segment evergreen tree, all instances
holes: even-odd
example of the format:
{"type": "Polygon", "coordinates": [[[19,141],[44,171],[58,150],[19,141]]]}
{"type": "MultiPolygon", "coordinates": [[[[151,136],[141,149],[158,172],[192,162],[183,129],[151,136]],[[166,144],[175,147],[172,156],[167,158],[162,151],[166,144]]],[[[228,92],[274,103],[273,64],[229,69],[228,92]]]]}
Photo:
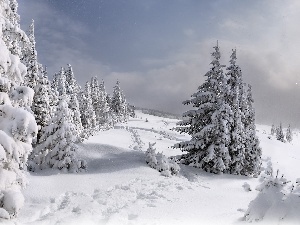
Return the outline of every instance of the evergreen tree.
{"type": "Polygon", "coordinates": [[[190,141],[182,142],[174,146],[188,152],[183,158],[185,159],[185,163],[193,166],[198,167],[210,172],[217,173],[229,171],[230,161],[229,148],[230,138],[229,132],[230,122],[232,112],[224,97],[225,87],[227,82],[222,70],[222,66],[219,61],[221,56],[218,46],[214,46],[215,51],[212,53],[213,59],[211,68],[205,75],[207,80],[198,89],[196,93],[192,95],[192,99],[184,102],[185,106],[191,104],[195,108],[183,114],[184,120],[178,123],[177,131],[182,132],[189,133],[192,137],[190,141]]]}
{"type": "Polygon", "coordinates": [[[73,121],[76,128],[76,136],[78,137],[78,141],[82,141],[81,138],[81,133],[83,132],[83,128],[81,120],[81,115],[79,107],[79,102],[77,97],[79,93],[80,87],[77,82],[74,75],[72,68],[70,64],[68,64],[68,68],[65,73],[65,82],[66,92],[68,96],[69,100],[69,101],[68,105],[72,112],[72,121],[73,121]]]}
{"type": "Polygon", "coordinates": [[[286,140],[290,143],[291,141],[292,143],[293,137],[291,129],[290,124],[289,125],[286,132],[286,140]]]}
{"type": "Polygon", "coordinates": [[[231,141],[229,149],[231,158],[231,164],[230,173],[236,174],[240,174],[244,166],[245,148],[245,133],[244,135],[245,129],[243,122],[242,124],[242,119],[243,115],[241,110],[240,101],[243,90],[242,72],[240,68],[236,63],[237,58],[236,55],[236,50],[233,50],[230,60],[230,65],[227,69],[228,71],[227,75],[228,81],[227,89],[225,93],[226,100],[230,106],[233,114],[230,126],[231,141]]]}
{"type": "Polygon", "coordinates": [[[39,141],[39,139],[41,135],[41,129],[49,124],[50,120],[53,115],[53,114],[50,113],[53,112],[50,95],[51,97],[52,93],[52,89],[51,91],[50,81],[48,80],[46,68],[44,69],[40,75],[37,85],[35,87],[35,92],[33,100],[33,104],[31,108],[34,114],[37,124],[39,127],[39,131],[37,137],[37,144],[39,141]]]}
{"type": "Polygon", "coordinates": [[[245,138],[246,136],[245,143],[246,148],[245,155],[245,163],[244,168],[242,172],[242,174],[247,175],[251,175],[256,176],[261,173],[260,172],[261,160],[261,149],[259,145],[259,141],[257,135],[256,137],[255,115],[255,111],[253,107],[254,100],[253,99],[252,94],[252,90],[251,85],[248,85],[248,87],[246,91],[246,101],[245,101],[247,105],[246,111],[244,111],[245,119],[244,125],[245,129],[245,138]]]}
{"type": "Polygon", "coordinates": [[[32,20],[29,31],[29,36],[30,46],[26,55],[26,58],[23,60],[26,62],[27,70],[27,74],[25,77],[25,85],[33,89],[35,89],[36,84],[37,85],[39,77],[39,65],[37,59],[36,43],[35,39],[34,30],[34,20],[32,20]]]}
{"type": "Polygon", "coordinates": [[[97,126],[95,113],[92,104],[91,93],[90,82],[86,82],[85,89],[85,90],[80,93],[80,105],[81,119],[84,130],[84,135],[83,133],[84,138],[89,137],[87,136],[93,135],[96,129],[96,125],[97,126]]]}
{"type": "Polygon", "coordinates": [[[100,96],[99,84],[97,77],[92,77],[91,80],[90,84],[91,92],[91,97],[93,109],[94,110],[96,119],[97,125],[100,125],[101,116],[100,99],[99,100],[100,96]]]}
{"type": "Polygon", "coordinates": [[[65,70],[65,74],[66,84],[65,82],[66,87],[66,91],[68,95],[74,95],[72,94],[78,95],[80,91],[80,87],[74,75],[74,73],[71,65],[69,64],[68,63],[68,68],[69,69],[65,70]]]}
{"type": "Polygon", "coordinates": [[[116,116],[116,122],[125,122],[128,120],[128,116],[127,105],[125,97],[120,87],[120,83],[118,80],[115,87],[114,86],[113,95],[111,101],[111,108],[113,112],[116,116]]]}
{"type": "Polygon", "coordinates": [[[112,125],[112,120],[110,112],[111,112],[110,109],[109,103],[107,101],[107,97],[108,95],[105,88],[104,81],[102,81],[99,86],[99,104],[98,111],[99,109],[98,118],[98,122],[100,126],[104,128],[112,125]]]}
{"type": "Polygon", "coordinates": [[[251,175],[255,176],[260,173],[261,157],[261,151],[255,129],[255,114],[253,106],[253,101],[251,87],[250,85],[246,90],[242,80],[242,73],[240,68],[236,63],[236,50],[233,50],[230,61],[230,65],[227,69],[228,71],[225,78],[220,61],[220,56],[219,47],[216,45],[215,50],[212,54],[213,58],[211,70],[206,73],[206,81],[199,87],[197,92],[192,95],[192,99],[184,102],[187,105],[192,105],[195,109],[189,111],[183,114],[184,120],[178,123],[177,131],[190,134],[193,138],[189,141],[179,143],[174,146],[188,152],[188,154],[181,156],[186,164],[192,165],[214,173],[218,173],[222,172],[236,174],[251,175]]]}
{"type": "Polygon", "coordinates": [[[282,129],[282,125],[281,122],[279,127],[277,127],[276,132],[276,139],[282,142],[285,142],[284,137],[283,130],[282,129]]]}
{"type": "Polygon", "coordinates": [[[43,169],[49,167],[67,171],[72,172],[79,172],[82,170],[86,169],[86,162],[82,160],[78,160],[76,154],[76,147],[74,143],[76,140],[76,127],[72,121],[72,115],[71,111],[68,107],[68,104],[66,100],[66,96],[62,95],[60,99],[58,105],[56,112],[49,125],[43,128],[42,135],[38,144],[35,149],[39,153],[39,157],[36,157],[35,163],[37,168],[43,169]]]}
{"type": "Polygon", "coordinates": [[[271,135],[275,135],[276,133],[276,129],[274,125],[275,124],[272,124],[271,133],[271,135]]]}
{"type": "Polygon", "coordinates": [[[0,130],[0,195],[0,204],[1,218],[9,219],[17,216],[24,203],[24,198],[21,192],[21,188],[24,188],[27,184],[25,171],[27,163],[27,158],[32,149],[31,143],[37,132],[37,126],[33,115],[19,106],[21,104],[14,104],[11,100],[11,90],[19,94],[14,95],[14,102],[24,102],[23,107],[30,107],[32,100],[32,92],[31,88],[19,86],[23,83],[23,79],[26,74],[26,66],[20,61],[21,55],[21,51],[15,51],[14,44],[20,41],[20,37],[28,38],[24,32],[19,27],[17,11],[17,1],[2,0],[0,8],[0,30],[0,84],[0,121],[1,125],[0,130]]]}

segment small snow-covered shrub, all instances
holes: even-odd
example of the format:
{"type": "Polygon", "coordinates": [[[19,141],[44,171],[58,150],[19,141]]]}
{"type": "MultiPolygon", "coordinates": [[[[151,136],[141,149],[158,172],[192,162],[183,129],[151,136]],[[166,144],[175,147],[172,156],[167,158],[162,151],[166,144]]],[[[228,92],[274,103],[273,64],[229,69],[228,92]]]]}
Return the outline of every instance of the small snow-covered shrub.
{"type": "Polygon", "coordinates": [[[158,161],[157,159],[158,163],[156,169],[160,172],[161,172],[162,175],[167,176],[171,176],[170,168],[168,160],[166,156],[161,153],[158,153],[157,155],[158,161]]]}
{"type": "Polygon", "coordinates": [[[151,167],[159,171],[162,175],[167,176],[176,175],[179,173],[180,169],[179,164],[178,166],[178,161],[176,158],[170,157],[172,158],[167,158],[166,156],[161,153],[155,153],[156,149],[155,150],[154,145],[157,143],[149,143],[149,147],[146,152],[146,163],[151,167]]]}
{"type": "Polygon", "coordinates": [[[146,152],[146,163],[152,168],[156,169],[157,165],[156,152],[155,154],[156,148],[155,150],[154,145],[157,143],[149,143],[149,146],[146,152]]]}
{"type": "Polygon", "coordinates": [[[289,224],[300,224],[300,217],[299,213],[300,209],[300,188],[299,183],[296,182],[296,185],[291,184],[289,185],[290,182],[282,175],[280,177],[277,170],[277,174],[274,178],[273,174],[269,175],[264,175],[261,177],[262,183],[255,189],[260,192],[255,199],[251,201],[245,214],[244,219],[249,222],[257,221],[261,221],[268,222],[276,224],[283,220],[289,224]]]}

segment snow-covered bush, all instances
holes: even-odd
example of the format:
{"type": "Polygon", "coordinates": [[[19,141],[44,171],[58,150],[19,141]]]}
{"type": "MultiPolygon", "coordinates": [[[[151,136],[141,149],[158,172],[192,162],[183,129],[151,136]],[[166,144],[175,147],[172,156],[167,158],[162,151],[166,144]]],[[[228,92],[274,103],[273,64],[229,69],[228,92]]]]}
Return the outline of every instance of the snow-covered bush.
{"type": "Polygon", "coordinates": [[[266,175],[262,176],[262,183],[255,189],[260,192],[255,199],[251,201],[245,214],[244,219],[249,222],[258,221],[262,221],[262,219],[265,223],[278,224],[281,220],[288,224],[298,224],[300,221],[300,191],[299,178],[296,182],[296,185],[290,183],[283,175],[279,177],[279,173],[277,170],[277,174],[274,178],[273,174],[271,175],[266,175]]]}
{"type": "Polygon", "coordinates": [[[154,152],[157,150],[153,146],[157,143],[149,143],[149,146],[146,152],[146,163],[151,167],[159,171],[163,176],[167,176],[176,175],[179,173],[180,169],[179,165],[178,164],[178,160],[175,158],[174,157],[168,158],[164,155],[162,153],[158,153],[154,152]]]}
{"type": "Polygon", "coordinates": [[[157,165],[156,152],[155,153],[156,149],[154,147],[156,143],[149,143],[149,146],[146,152],[146,163],[152,168],[156,169],[157,165]]]}
{"type": "Polygon", "coordinates": [[[157,153],[157,163],[158,161],[156,169],[164,176],[168,176],[167,177],[171,176],[170,168],[169,163],[169,162],[166,156],[161,153],[157,153]]]}

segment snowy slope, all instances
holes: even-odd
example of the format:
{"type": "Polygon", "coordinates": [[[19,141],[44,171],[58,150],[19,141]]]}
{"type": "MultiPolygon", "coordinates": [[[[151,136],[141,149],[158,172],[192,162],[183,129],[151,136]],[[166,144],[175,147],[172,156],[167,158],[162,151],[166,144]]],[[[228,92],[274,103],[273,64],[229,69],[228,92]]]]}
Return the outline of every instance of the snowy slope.
{"type": "MultiPolygon", "coordinates": [[[[179,176],[165,177],[145,163],[145,152],[148,146],[148,142],[156,142],[156,149],[168,156],[172,156],[182,154],[179,150],[170,147],[178,141],[189,139],[188,136],[179,134],[171,130],[178,120],[147,115],[137,111],[137,118],[132,119],[126,124],[120,124],[114,129],[102,132],[79,145],[79,155],[88,162],[88,171],[80,174],[61,174],[56,171],[44,171],[29,174],[30,184],[24,192],[26,201],[25,206],[17,219],[4,223],[11,224],[173,224],[247,224],[242,219],[249,204],[259,193],[253,189],[259,184],[259,179],[230,175],[215,175],[206,173],[198,169],[182,165],[179,176]],[[246,191],[243,186],[246,181],[253,191],[246,191]]],[[[268,138],[271,127],[258,125],[258,133],[263,151],[263,167],[270,161],[274,165],[274,170],[278,169],[290,179],[295,181],[300,175],[300,138],[296,137],[292,144],[282,143],[268,138]]],[[[279,224],[286,224],[282,220],[279,224]]]]}

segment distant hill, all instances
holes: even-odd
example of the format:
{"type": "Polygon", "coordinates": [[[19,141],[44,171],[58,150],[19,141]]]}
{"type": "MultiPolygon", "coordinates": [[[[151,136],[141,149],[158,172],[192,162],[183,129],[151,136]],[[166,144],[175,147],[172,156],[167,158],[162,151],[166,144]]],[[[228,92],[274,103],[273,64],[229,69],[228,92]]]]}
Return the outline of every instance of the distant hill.
{"type": "Polygon", "coordinates": [[[142,113],[151,115],[155,116],[168,118],[171,119],[175,119],[182,120],[182,116],[180,115],[167,112],[157,110],[153,109],[149,109],[140,107],[135,107],[136,110],[141,110],[142,112],[142,113]]]}

